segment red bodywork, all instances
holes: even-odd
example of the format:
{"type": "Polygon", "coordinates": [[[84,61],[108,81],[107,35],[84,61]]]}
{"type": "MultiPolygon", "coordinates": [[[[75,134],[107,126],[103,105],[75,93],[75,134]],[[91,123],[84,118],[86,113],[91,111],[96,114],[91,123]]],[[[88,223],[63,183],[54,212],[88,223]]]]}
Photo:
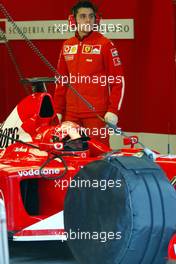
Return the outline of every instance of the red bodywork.
{"type": "MultiPolygon", "coordinates": [[[[63,212],[64,206],[64,199],[69,185],[75,174],[79,171],[81,167],[88,163],[98,159],[103,159],[105,154],[111,151],[108,147],[92,139],[88,141],[88,149],[80,151],[64,151],[61,146],[61,150],[54,150],[58,154],[65,154],[64,159],[67,165],[68,172],[60,179],[54,178],[59,176],[65,169],[64,165],[59,158],[51,161],[44,169],[45,175],[52,176],[53,180],[49,180],[45,179],[40,175],[39,170],[42,165],[51,154],[50,151],[55,149],[54,144],[51,140],[51,133],[57,124],[53,125],[55,121],[55,113],[51,96],[46,93],[36,93],[24,99],[14,110],[2,126],[0,132],[0,145],[1,149],[0,156],[0,198],[4,200],[6,208],[8,233],[15,240],[42,240],[59,239],[64,240],[63,212]],[[12,139],[7,139],[1,135],[7,135],[16,139],[20,139],[26,142],[30,142],[34,145],[39,146],[40,150],[20,143],[14,143],[12,139]]],[[[176,156],[170,155],[164,156],[157,154],[156,161],[165,172],[169,180],[174,184],[176,177],[176,156]]],[[[131,141],[125,141],[125,144],[131,143],[133,147],[122,149],[114,155],[132,155],[142,150],[134,148],[134,144],[138,142],[135,136],[131,141]]],[[[175,245],[176,237],[174,237],[169,246],[169,259],[176,259],[175,245]]]]}

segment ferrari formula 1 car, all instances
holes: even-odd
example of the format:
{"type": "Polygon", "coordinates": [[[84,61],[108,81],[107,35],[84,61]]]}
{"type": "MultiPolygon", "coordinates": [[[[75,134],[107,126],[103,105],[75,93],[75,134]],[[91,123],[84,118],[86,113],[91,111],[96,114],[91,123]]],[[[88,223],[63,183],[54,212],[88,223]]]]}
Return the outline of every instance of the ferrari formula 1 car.
{"type": "MultiPolygon", "coordinates": [[[[176,259],[176,238],[174,234],[176,230],[176,196],[174,188],[176,173],[176,156],[154,154],[155,162],[143,150],[131,147],[113,151],[102,143],[88,137],[78,125],[70,122],[56,123],[56,116],[51,95],[45,92],[35,92],[22,100],[15,108],[0,128],[0,199],[4,202],[6,210],[8,235],[15,241],[60,240],[67,240],[74,255],[82,263],[121,263],[125,264],[134,263],[158,264],[165,263],[168,259],[176,259]]],[[[38,85],[46,79],[33,79],[29,81],[38,85]]],[[[132,145],[136,137],[127,139],[132,145]]]]}

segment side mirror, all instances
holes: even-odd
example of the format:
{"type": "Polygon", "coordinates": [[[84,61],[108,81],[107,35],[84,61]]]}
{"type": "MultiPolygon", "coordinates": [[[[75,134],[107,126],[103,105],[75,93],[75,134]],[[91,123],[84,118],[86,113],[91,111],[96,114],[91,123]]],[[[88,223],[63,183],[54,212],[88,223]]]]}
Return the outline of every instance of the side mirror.
{"type": "Polygon", "coordinates": [[[134,145],[138,143],[138,137],[136,136],[129,136],[131,137],[127,137],[123,139],[123,144],[126,145],[131,145],[131,148],[134,148],[134,145]]]}
{"type": "Polygon", "coordinates": [[[40,150],[50,152],[52,152],[57,154],[57,152],[62,150],[64,149],[64,145],[63,142],[58,142],[60,143],[39,143],[39,146],[40,150]]]}

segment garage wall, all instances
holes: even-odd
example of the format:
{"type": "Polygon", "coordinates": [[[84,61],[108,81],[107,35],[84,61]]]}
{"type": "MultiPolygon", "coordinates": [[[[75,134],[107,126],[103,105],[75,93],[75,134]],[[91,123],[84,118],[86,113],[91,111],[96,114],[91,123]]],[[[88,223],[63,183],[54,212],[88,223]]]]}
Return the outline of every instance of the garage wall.
{"type": "MultiPolygon", "coordinates": [[[[171,0],[150,0],[146,1],[136,0],[112,1],[104,0],[95,0],[103,17],[108,19],[127,18],[134,18],[135,22],[135,40],[116,40],[115,42],[119,50],[125,71],[126,87],[126,91],[122,109],[120,116],[120,126],[126,131],[154,133],[176,134],[176,110],[175,103],[176,97],[174,53],[174,8],[171,0]]],[[[36,1],[12,0],[3,0],[2,2],[8,10],[15,21],[42,20],[51,20],[66,19],[69,13],[69,10],[76,1],[70,0],[61,1],[55,0],[36,1]]],[[[18,81],[18,78],[5,48],[4,44],[0,44],[0,89],[1,93],[0,100],[0,122],[2,122],[21,98],[25,96],[24,90],[18,81]]],[[[39,76],[53,76],[39,59],[26,45],[23,41],[17,40],[10,43],[14,51],[17,60],[23,72],[26,77],[39,76]]],[[[48,59],[52,64],[56,66],[59,53],[63,40],[44,40],[34,42],[48,59]]],[[[54,87],[50,87],[51,94],[53,92],[54,87]]]]}

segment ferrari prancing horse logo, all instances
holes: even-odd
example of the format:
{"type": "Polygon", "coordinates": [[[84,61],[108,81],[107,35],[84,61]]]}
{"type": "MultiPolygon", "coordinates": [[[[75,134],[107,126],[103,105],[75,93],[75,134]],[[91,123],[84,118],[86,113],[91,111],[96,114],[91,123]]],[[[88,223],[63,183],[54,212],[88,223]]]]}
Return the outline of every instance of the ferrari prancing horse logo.
{"type": "Polygon", "coordinates": [[[82,49],[82,53],[85,54],[100,54],[101,52],[101,45],[86,45],[84,44],[82,49]]]}
{"type": "Polygon", "coordinates": [[[94,48],[90,45],[83,45],[82,53],[91,53],[92,52],[92,48],[94,48]]]}

